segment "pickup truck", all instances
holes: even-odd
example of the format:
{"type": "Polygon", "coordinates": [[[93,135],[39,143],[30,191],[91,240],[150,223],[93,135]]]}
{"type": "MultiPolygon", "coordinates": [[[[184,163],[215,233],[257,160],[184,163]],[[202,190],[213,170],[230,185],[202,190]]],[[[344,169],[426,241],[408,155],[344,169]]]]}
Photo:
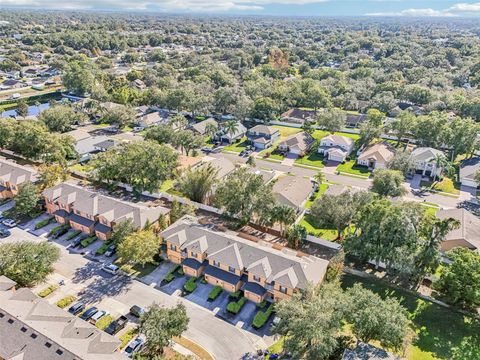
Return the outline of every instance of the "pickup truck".
{"type": "Polygon", "coordinates": [[[117,333],[119,331],[124,328],[128,321],[128,319],[123,315],[117,319],[112,322],[105,330],[105,332],[111,335],[113,335],[117,333]]]}

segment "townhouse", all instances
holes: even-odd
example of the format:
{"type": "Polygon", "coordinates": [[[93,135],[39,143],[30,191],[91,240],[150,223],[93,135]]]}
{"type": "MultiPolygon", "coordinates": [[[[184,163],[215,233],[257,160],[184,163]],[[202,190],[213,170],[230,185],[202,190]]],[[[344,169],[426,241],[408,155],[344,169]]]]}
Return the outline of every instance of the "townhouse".
{"type": "Polygon", "coordinates": [[[142,228],[147,224],[156,225],[160,216],[167,216],[170,210],[161,206],[148,206],[143,203],[133,203],[119,200],[71,183],[63,183],[45,190],[43,194],[45,201],[47,212],[55,216],[56,221],[61,224],[69,224],[74,230],[79,230],[88,235],[93,235],[102,240],[107,240],[111,235],[115,225],[127,220],[131,219],[137,228],[142,228]]]}
{"type": "Polygon", "coordinates": [[[6,199],[13,198],[18,192],[21,185],[28,182],[35,182],[37,179],[37,175],[36,171],[30,168],[19,165],[13,162],[8,161],[4,159],[0,159],[0,199],[6,199]]]}
{"type": "Polygon", "coordinates": [[[275,301],[291,297],[296,292],[305,288],[308,283],[318,284],[323,281],[329,261],[311,256],[302,256],[292,250],[286,249],[280,250],[270,246],[242,238],[231,232],[217,231],[210,225],[201,225],[197,218],[186,215],[161,233],[167,245],[167,255],[170,261],[182,265],[185,274],[197,277],[203,275],[208,284],[220,286],[228,292],[243,291],[246,298],[256,303],[266,300],[275,301]]]}

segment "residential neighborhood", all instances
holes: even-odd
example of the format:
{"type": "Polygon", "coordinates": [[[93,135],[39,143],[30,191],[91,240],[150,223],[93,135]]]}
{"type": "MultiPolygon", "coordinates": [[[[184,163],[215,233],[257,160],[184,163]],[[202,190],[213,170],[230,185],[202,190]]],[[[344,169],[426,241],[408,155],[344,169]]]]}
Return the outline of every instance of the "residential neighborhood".
{"type": "Polygon", "coordinates": [[[282,1],[262,1],[219,3],[189,1],[136,3],[74,1],[66,6],[29,1],[0,8],[0,360],[98,359],[177,360],[363,360],[367,359],[444,360],[480,360],[480,114],[478,12],[473,2],[443,6],[424,2],[425,9],[399,2],[282,1]]]}

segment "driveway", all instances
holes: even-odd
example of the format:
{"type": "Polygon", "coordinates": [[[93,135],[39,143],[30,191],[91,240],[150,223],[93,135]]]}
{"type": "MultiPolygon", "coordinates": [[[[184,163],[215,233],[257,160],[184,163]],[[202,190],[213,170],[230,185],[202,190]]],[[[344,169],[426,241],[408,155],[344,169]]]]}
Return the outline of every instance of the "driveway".
{"type": "Polygon", "coordinates": [[[41,221],[45,220],[51,217],[51,215],[47,213],[42,213],[41,215],[37,217],[19,225],[17,226],[24,230],[28,231],[35,230],[35,225],[41,221]]]}
{"type": "Polygon", "coordinates": [[[33,235],[38,237],[42,237],[46,238],[51,230],[56,227],[60,225],[60,224],[59,224],[55,222],[51,223],[46,226],[36,230],[35,229],[28,231],[33,235]]]}
{"type": "Polygon", "coordinates": [[[0,213],[5,211],[9,210],[15,206],[15,202],[13,200],[9,200],[11,201],[6,202],[1,205],[0,206],[0,213]]]}
{"type": "Polygon", "coordinates": [[[160,284],[170,270],[176,265],[172,263],[167,261],[162,261],[158,267],[153,271],[149,274],[141,278],[142,282],[148,285],[155,286],[158,284],[160,284]]]}
{"type": "Polygon", "coordinates": [[[339,162],[331,161],[327,161],[325,164],[324,168],[321,171],[325,174],[329,174],[334,175],[336,172],[337,167],[340,163],[339,162]]]}
{"type": "Polygon", "coordinates": [[[298,159],[298,155],[288,153],[287,155],[281,163],[282,165],[291,167],[292,166],[294,165],[295,161],[296,160],[298,159]]]}
{"type": "Polygon", "coordinates": [[[409,184],[412,190],[419,190],[421,189],[421,185],[422,175],[418,174],[415,174],[412,179],[408,181],[409,184]]]}

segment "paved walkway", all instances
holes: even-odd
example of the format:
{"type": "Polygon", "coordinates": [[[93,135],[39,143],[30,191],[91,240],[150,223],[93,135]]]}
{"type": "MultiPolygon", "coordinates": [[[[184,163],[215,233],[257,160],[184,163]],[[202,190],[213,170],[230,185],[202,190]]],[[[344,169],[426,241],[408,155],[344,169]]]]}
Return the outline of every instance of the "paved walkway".
{"type": "Polygon", "coordinates": [[[172,263],[167,261],[162,261],[160,265],[153,271],[149,274],[141,278],[140,280],[147,285],[155,287],[155,286],[159,285],[164,278],[167,274],[167,273],[176,265],[172,263]]]}

